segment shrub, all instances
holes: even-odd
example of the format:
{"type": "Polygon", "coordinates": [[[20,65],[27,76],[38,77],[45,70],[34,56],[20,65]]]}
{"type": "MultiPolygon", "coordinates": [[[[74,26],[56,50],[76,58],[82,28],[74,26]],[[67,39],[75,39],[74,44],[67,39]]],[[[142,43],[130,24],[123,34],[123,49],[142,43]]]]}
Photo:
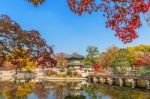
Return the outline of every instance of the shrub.
{"type": "Polygon", "coordinates": [[[144,67],[142,68],[138,71],[138,74],[141,76],[150,76],[150,68],[149,67],[145,68],[144,67]]]}
{"type": "Polygon", "coordinates": [[[58,74],[54,71],[50,70],[46,70],[44,73],[45,76],[50,76],[58,74]]]}
{"type": "Polygon", "coordinates": [[[78,72],[74,72],[74,76],[79,76],[78,72]]]}
{"type": "Polygon", "coordinates": [[[71,70],[67,70],[66,76],[67,75],[71,76],[72,75],[72,71],[71,70]]]}

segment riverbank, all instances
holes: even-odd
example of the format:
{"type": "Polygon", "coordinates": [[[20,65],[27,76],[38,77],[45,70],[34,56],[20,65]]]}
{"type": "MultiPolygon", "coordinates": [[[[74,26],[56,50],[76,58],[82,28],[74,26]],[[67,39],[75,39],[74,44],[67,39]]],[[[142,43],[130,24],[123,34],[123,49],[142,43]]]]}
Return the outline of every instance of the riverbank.
{"type": "Polygon", "coordinates": [[[0,71],[0,79],[3,80],[9,80],[7,81],[11,80],[10,81],[17,79],[17,80],[24,79],[35,79],[50,80],[63,80],[61,81],[69,80],[71,80],[69,81],[74,80],[78,81],[87,80],[87,78],[79,76],[79,75],[74,76],[72,75],[68,75],[62,74],[64,75],[60,74],[54,75],[48,75],[50,76],[45,75],[43,71],[39,72],[35,72],[31,73],[27,72],[19,72],[16,74],[17,73],[13,70],[11,71],[0,71]]]}

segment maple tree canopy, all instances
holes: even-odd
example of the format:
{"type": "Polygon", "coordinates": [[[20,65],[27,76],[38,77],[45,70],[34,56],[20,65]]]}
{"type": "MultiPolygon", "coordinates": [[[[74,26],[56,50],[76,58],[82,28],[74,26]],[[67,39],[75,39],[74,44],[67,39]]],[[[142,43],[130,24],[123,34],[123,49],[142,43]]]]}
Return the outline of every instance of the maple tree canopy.
{"type": "Polygon", "coordinates": [[[115,35],[116,37],[120,37],[119,38],[122,42],[127,43],[132,42],[132,40],[138,37],[138,35],[136,31],[136,29],[140,28],[141,26],[140,14],[142,13],[143,14],[149,11],[150,7],[150,0],[68,0],[68,3],[70,8],[73,12],[78,14],[81,15],[86,12],[90,14],[93,12],[97,12],[98,11],[102,12],[104,17],[106,17],[106,27],[109,28],[110,28],[116,32],[115,35]]]}
{"type": "MultiPolygon", "coordinates": [[[[109,28],[110,28],[115,31],[115,36],[119,38],[123,43],[129,43],[133,41],[131,40],[138,38],[138,34],[137,34],[136,30],[141,27],[141,24],[140,15],[149,12],[150,6],[150,0],[67,0],[69,6],[72,11],[77,14],[82,15],[83,13],[87,13],[91,14],[93,12],[101,12],[102,14],[106,19],[106,27],[109,28]]],[[[37,6],[45,2],[45,0],[27,0],[37,6]]]]}
{"type": "MultiPolygon", "coordinates": [[[[6,15],[2,15],[0,18],[0,66],[1,68],[5,61],[6,62],[10,62],[18,68],[18,67],[23,66],[23,61],[28,60],[26,61],[30,60],[35,62],[37,66],[41,66],[54,67],[56,64],[56,60],[52,58],[53,54],[53,50],[52,46],[47,45],[46,41],[43,39],[38,31],[34,30],[26,31],[28,30],[23,30],[19,24],[12,20],[11,19],[11,18],[6,15]]],[[[3,66],[4,68],[6,67],[4,66],[3,66]]],[[[28,63],[30,63],[29,61],[28,63]]]]}

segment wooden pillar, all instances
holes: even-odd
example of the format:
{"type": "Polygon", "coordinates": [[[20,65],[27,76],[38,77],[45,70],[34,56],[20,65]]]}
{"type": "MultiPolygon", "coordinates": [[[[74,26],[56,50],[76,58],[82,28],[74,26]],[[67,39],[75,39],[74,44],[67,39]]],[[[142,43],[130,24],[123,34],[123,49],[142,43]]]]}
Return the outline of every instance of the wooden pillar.
{"type": "Polygon", "coordinates": [[[88,77],[88,81],[90,84],[91,80],[90,77],[88,77]]]}
{"type": "Polygon", "coordinates": [[[109,81],[109,85],[114,85],[114,78],[110,78],[109,81]]]}
{"type": "Polygon", "coordinates": [[[108,84],[108,82],[107,78],[104,78],[104,83],[107,84],[108,84]]]}
{"type": "Polygon", "coordinates": [[[91,81],[91,77],[89,77],[89,84],[91,81]]]}
{"type": "Polygon", "coordinates": [[[87,77],[87,82],[90,82],[90,77],[87,77]]]}
{"type": "Polygon", "coordinates": [[[97,81],[96,77],[93,77],[93,78],[94,83],[98,82],[97,81]]]}
{"type": "Polygon", "coordinates": [[[90,77],[90,82],[93,82],[93,77],[90,77]]]}
{"type": "Polygon", "coordinates": [[[138,80],[137,79],[133,79],[132,84],[132,88],[134,88],[138,87],[138,80]]]}
{"type": "Polygon", "coordinates": [[[119,78],[119,83],[121,87],[123,86],[123,82],[122,78],[119,78]]]}
{"type": "Polygon", "coordinates": [[[107,82],[110,86],[111,84],[111,78],[107,78],[107,82]]]}
{"type": "Polygon", "coordinates": [[[119,82],[121,87],[124,86],[125,86],[125,79],[123,78],[119,78],[119,82]]]}
{"type": "Polygon", "coordinates": [[[126,81],[125,83],[126,79],[125,78],[121,79],[123,80],[123,86],[126,86],[126,81]]]}
{"type": "Polygon", "coordinates": [[[91,83],[91,77],[88,77],[88,82],[91,83]]]}
{"type": "Polygon", "coordinates": [[[112,79],[112,85],[116,85],[116,81],[115,80],[117,79],[113,78],[112,79]]]}
{"type": "Polygon", "coordinates": [[[101,77],[100,80],[101,83],[104,84],[104,78],[101,77]]]}
{"type": "Polygon", "coordinates": [[[96,77],[97,83],[101,82],[100,81],[100,77],[96,77]]]}
{"type": "Polygon", "coordinates": [[[148,89],[149,91],[150,87],[150,80],[146,80],[146,89],[148,89]]]}

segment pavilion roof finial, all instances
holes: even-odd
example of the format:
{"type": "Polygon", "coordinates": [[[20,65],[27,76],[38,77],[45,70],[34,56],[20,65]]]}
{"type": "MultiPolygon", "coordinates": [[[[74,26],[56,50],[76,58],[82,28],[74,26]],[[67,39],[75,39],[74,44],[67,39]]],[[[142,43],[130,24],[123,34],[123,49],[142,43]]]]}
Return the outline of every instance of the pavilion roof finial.
{"type": "Polygon", "coordinates": [[[72,54],[67,57],[67,59],[73,59],[71,58],[76,59],[83,59],[85,57],[83,56],[78,54],[76,49],[74,49],[72,54]]]}
{"type": "Polygon", "coordinates": [[[73,53],[77,53],[77,50],[75,49],[74,48],[73,53]]]}

